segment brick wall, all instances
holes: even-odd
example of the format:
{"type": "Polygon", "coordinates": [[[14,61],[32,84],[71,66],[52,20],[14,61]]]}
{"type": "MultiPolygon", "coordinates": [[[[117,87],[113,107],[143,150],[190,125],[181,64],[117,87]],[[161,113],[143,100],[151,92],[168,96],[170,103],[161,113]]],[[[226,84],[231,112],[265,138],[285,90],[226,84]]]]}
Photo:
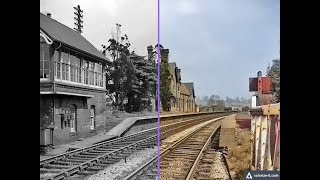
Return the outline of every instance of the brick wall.
{"type": "Polygon", "coordinates": [[[106,109],[105,105],[106,101],[105,92],[101,91],[85,90],[77,89],[65,88],[61,86],[57,86],[55,91],[64,92],[69,92],[73,93],[82,94],[92,95],[94,97],[90,98],[77,96],[59,95],[51,95],[55,97],[55,109],[56,107],[54,118],[55,126],[57,127],[54,131],[54,145],[59,144],[66,142],[71,139],[76,139],[82,137],[86,134],[90,133],[91,127],[90,129],[91,124],[90,119],[90,110],[91,106],[95,106],[95,129],[100,129],[105,123],[102,114],[106,109]],[[61,109],[65,110],[66,109],[71,109],[71,105],[75,105],[77,109],[76,118],[77,126],[76,133],[70,134],[70,127],[61,126],[61,109]]]}
{"type": "Polygon", "coordinates": [[[53,102],[53,98],[48,95],[46,96],[41,95],[40,98],[40,128],[45,127],[43,126],[48,125],[53,121],[52,118],[52,114],[53,102]],[[48,119],[45,118],[46,114],[48,117],[48,119]]]}

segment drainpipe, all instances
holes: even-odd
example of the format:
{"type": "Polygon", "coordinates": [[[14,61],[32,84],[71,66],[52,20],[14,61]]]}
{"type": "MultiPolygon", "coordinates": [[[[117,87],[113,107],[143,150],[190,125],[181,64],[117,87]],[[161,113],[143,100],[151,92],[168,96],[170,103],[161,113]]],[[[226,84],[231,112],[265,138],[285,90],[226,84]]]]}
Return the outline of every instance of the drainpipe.
{"type": "MultiPolygon", "coordinates": [[[[52,110],[53,109],[52,116],[53,124],[55,121],[54,122],[55,112],[55,98],[53,95],[53,106],[52,110]]],[[[54,75],[55,69],[54,62],[54,58],[53,61],[53,69],[52,67],[53,71],[53,92],[55,92],[55,86],[54,75]]],[[[61,42],[58,47],[53,50],[53,53],[58,49],[61,47],[61,42]]],[[[60,54],[59,57],[60,59],[60,54]]],[[[53,144],[53,139],[52,142],[53,144]]],[[[55,124],[54,125],[55,127],[55,124]]],[[[52,134],[53,136],[53,133],[52,134]]]]}
{"type": "MultiPolygon", "coordinates": [[[[58,49],[61,47],[61,42],[58,47],[53,50],[53,53],[58,49]]],[[[53,92],[55,92],[55,83],[53,83],[53,92]]],[[[55,68],[54,68],[55,66],[53,65],[53,75],[55,71],[55,68]]],[[[53,60],[53,64],[54,64],[54,60],[53,60]]],[[[54,76],[53,77],[54,78],[54,76]]],[[[53,80],[54,80],[54,79],[53,80]]],[[[53,81],[54,82],[54,81],[53,81]]]]}

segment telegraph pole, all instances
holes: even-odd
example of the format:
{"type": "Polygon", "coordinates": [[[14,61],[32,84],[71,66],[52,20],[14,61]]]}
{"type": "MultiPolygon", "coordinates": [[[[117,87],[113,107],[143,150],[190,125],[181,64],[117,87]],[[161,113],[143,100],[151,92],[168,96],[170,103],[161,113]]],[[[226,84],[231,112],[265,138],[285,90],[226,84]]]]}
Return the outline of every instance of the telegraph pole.
{"type": "Polygon", "coordinates": [[[79,32],[81,35],[83,26],[82,24],[83,24],[82,18],[83,18],[82,12],[83,14],[83,10],[81,10],[79,5],[76,7],[72,7],[74,8],[76,12],[73,13],[77,16],[73,18],[77,21],[75,23],[73,23],[77,26],[73,29],[79,32]]]}

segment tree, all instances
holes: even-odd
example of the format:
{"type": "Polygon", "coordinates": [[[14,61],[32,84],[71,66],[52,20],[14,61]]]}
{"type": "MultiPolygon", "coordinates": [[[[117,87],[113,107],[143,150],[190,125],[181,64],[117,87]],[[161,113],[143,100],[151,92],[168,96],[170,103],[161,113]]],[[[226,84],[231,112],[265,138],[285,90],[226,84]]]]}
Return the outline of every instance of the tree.
{"type": "Polygon", "coordinates": [[[213,95],[215,94],[211,95],[207,102],[209,103],[207,105],[213,106],[211,105],[217,105],[217,101],[221,100],[220,96],[218,95],[213,95]]]}
{"type": "Polygon", "coordinates": [[[267,76],[270,77],[271,81],[271,94],[273,98],[272,101],[274,103],[280,102],[280,59],[276,59],[272,61],[272,65],[267,67],[267,76]]]}
{"type": "MultiPolygon", "coordinates": [[[[170,90],[170,88],[171,82],[169,78],[170,76],[170,71],[168,61],[169,60],[162,56],[160,52],[160,59],[161,57],[160,64],[160,97],[162,109],[165,111],[169,111],[170,109],[170,104],[172,96],[173,96],[170,90]]],[[[161,53],[162,48],[163,49],[164,49],[162,45],[160,44],[158,44],[154,47],[157,48],[159,47],[161,53]]]]}
{"type": "Polygon", "coordinates": [[[246,112],[250,110],[251,109],[247,106],[246,106],[242,108],[242,111],[246,111],[246,112]]]}
{"type": "Polygon", "coordinates": [[[127,91],[129,111],[139,111],[149,107],[152,104],[148,103],[151,102],[151,97],[154,97],[156,92],[155,93],[156,79],[156,69],[155,64],[150,61],[144,57],[142,56],[137,55],[133,52],[130,56],[129,58],[133,65],[133,71],[126,75],[129,77],[132,76],[132,81],[127,83],[132,83],[130,87],[132,88],[127,91]],[[141,106],[145,106],[144,108],[141,106]]]}
{"type": "Polygon", "coordinates": [[[225,101],[223,100],[218,100],[217,99],[216,104],[219,108],[223,108],[227,106],[225,106],[225,101]]]}
{"type": "Polygon", "coordinates": [[[113,60],[112,66],[106,68],[109,73],[107,79],[107,83],[111,80],[113,83],[111,90],[115,93],[115,105],[119,110],[123,110],[123,103],[126,96],[127,95],[126,90],[131,88],[127,86],[132,86],[132,83],[126,83],[132,80],[129,76],[127,76],[129,72],[134,72],[132,63],[128,59],[130,52],[129,48],[131,44],[130,43],[126,34],[122,35],[121,32],[121,25],[116,22],[116,32],[112,34],[112,38],[108,40],[109,44],[108,46],[102,44],[102,53],[106,55],[108,51],[109,57],[113,60]]]}

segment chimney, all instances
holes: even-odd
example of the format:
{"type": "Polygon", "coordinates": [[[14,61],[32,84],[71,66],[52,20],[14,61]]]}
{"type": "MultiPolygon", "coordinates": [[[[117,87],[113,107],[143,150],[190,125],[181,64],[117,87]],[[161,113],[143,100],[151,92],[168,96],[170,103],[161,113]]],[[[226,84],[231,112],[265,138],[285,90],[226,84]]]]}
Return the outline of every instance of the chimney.
{"type": "Polygon", "coordinates": [[[179,81],[180,83],[181,79],[181,69],[178,68],[177,70],[178,72],[178,78],[177,78],[179,81]]]}
{"type": "Polygon", "coordinates": [[[161,49],[160,52],[161,55],[161,59],[164,59],[168,61],[168,59],[169,49],[161,49]]]}
{"type": "Polygon", "coordinates": [[[152,45],[151,45],[147,47],[148,55],[148,60],[150,60],[152,56],[152,54],[151,54],[153,50],[153,49],[152,45]]]}
{"type": "Polygon", "coordinates": [[[45,14],[50,18],[51,18],[51,13],[48,12],[48,13],[45,14]]]}

